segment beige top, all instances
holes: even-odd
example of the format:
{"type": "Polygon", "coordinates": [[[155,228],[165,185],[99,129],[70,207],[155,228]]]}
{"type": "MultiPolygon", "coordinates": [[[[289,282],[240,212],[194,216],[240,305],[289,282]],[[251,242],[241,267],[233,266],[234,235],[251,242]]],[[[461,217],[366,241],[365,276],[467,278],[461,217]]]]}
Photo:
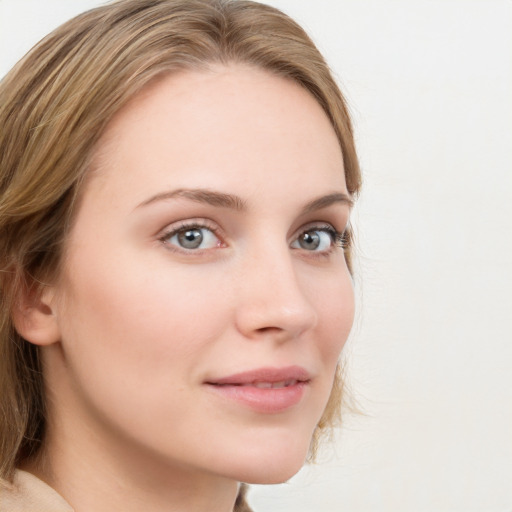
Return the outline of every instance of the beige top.
{"type": "Polygon", "coordinates": [[[73,512],[72,507],[55,490],[33,475],[27,472],[18,469],[15,474],[13,484],[7,488],[0,488],[0,512],[73,512]]]}
{"type": "MultiPolygon", "coordinates": [[[[13,484],[6,488],[0,486],[0,512],[73,512],[73,508],[55,490],[33,475],[27,472],[18,469],[15,474],[13,484]]],[[[252,512],[245,500],[246,486],[242,485],[237,501],[235,505],[234,512],[252,512]]]]}

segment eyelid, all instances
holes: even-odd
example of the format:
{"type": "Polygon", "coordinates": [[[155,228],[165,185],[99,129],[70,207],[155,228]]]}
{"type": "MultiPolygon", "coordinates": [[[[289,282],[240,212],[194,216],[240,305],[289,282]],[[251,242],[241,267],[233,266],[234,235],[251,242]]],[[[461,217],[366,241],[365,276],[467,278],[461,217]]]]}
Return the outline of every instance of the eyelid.
{"type": "Polygon", "coordinates": [[[331,222],[321,221],[316,222],[311,222],[301,226],[298,230],[297,229],[292,237],[292,241],[298,238],[302,234],[308,231],[317,230],[322,231],[326,231],[340,236],[345,233],[346,227],[341,231],[337,230],[331,222]]]}

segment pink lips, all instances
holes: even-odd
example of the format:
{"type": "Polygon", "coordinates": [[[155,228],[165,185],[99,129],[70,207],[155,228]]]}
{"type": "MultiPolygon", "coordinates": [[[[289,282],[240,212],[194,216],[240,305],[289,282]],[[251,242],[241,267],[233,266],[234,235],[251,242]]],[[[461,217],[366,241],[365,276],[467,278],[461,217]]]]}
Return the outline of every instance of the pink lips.
{"type": "Polygon", "coordinates": [[[311,378],[309,374],[304,368],[297,366],[291,366],[284,368],[262,368],[251,371],[236,374],[206,382],[210,389],[219,394],[225,398],[239,402],[258,412],[267,413],[275,413],[282,412],[300,402],[309,383],[311,378]]]}

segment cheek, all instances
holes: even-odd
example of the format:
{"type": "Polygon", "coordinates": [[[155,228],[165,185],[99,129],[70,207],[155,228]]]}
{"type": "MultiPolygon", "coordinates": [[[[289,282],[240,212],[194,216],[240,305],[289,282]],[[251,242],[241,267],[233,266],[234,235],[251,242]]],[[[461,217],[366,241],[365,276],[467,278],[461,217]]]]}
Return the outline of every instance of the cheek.
{"type": "MultiPolygon", "coordinates": [[[[125,396],[136,396],[146,392],[146,400],[154,393],[176,385],[179,379],[190,379],[194,377],[194,368],[201,358],[206,357],[212,340],[221,336],[230,315],[229,306],[224,303],[219,284],[213,279],[204,279],[200,272],[176,272],[172,268],[138,265],[135,260],[132,264],[120,262],[116,267],[103,266],[90,273],[90,277],[70,276],[62,315],[62,330],[63,348],[78,379],[87,387],[107,388],[107,394],[116,395],[118,385],[122,385],[125,396]]],[[[101,397],[106,389],[90,389],[94,393],[101,397]]],[[[77,262],[76,269],[82,264],[77,262]]]]}
{"type": "Polygon", "coordinates": [[[214,277],[208,280],[197,270],[176,272],[170,267],[141,266],[134,261],[131,266],[125,262],[103,272],[96,271],[89,279],[75,277],[68,288],[62,335],[67,383],[72,391],[63,398],[85,423],[93,421],[93,428],[114,433],[122,438],[126,436],[161,452],[172,451],[185,456],[191,431],[204,423],[205,419],[201,412],[206,408],[197,385],[202,370],[210,359],[229,322],[231,311],[222,294],[223,289],[214,277]],[[190,408],[193,403],[202,406],[190,408]],[[177,445],[175,439],[184,441],[177,445]]]}
{"type": "Polygon", "coordinates": [[[322,329],[317,338],[318,356],[322,361],[324,370],[323,378],[319,380],[317,408],[314,414],[316,424],[327,411],[328,416],[339,407],[338,401],[339,395],[333,392],[333,386],[336,376],[337,368],[341,352],[348,338],[353,325],[355,310],[355,305],[353,285],[348,272],[346,277],[342,277],[338,282],[329,288],[329,293],[322,294],[319,303],[321,314],[318,321],[322,329]]]}
{"type": "Polygon", "coordinates": [[[319,314],[319,326],[320,332],[317,338],[321,357],[324,362],[330,369],[334,370],[339,358],[340,354],[352,328],[355,312],[355,306],[353,286],[349,273],[334,279],[326,285],[323,292],[319,292],[315,295],[316,307],[319,314]]]}

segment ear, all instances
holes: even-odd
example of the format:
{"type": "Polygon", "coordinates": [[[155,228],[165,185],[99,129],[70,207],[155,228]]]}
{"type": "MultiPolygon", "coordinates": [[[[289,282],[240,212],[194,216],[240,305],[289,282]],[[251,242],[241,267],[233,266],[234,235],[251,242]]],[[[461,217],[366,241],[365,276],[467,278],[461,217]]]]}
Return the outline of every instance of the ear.
{"type": "Polygon", "coordinates": [[[46,286],[41,290],[36,286],[26,285],[20,292],[14,305],[12,315],[14,326],[19,335],[28,341],[36,345],[45,346],[58,342],[60,339],[60,331],[57,317],[54,310],[54,288],[50,286],[46,286]]]}

